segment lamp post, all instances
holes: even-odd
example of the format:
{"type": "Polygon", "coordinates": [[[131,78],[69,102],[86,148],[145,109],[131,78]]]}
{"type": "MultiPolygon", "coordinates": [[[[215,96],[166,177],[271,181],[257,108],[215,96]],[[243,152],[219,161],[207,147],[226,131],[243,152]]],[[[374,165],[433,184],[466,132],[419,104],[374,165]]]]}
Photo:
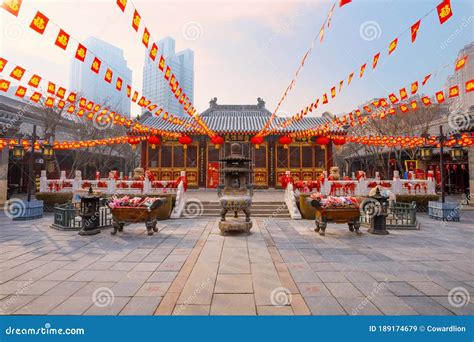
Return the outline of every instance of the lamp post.
{"type": "MultiPolygon", "coordinates": [[[[35,152],[35,146],[38,139],[37,133],[37,126],[33,125],[32,136],[24,136],[29,139],[31,144],[30,153],[28,157],[27,187],[27,201],[25,209],[21,216],[15,217],[12,219],[22,220],[42,217],[43,211],[43,205],[42,201],[32,201],[31,199],[33,190],[35,186],[34,172],[35,152]]],[[[23,136],[20,135],[18,144],[13,147],[13,157],[16,159],[20,159],[24,157],[25,153],[25,149],[21,143],[23,136]]],[[[49,141],[43,144],[42,154],[47,159],[51,158],[54,153],[52,146],[49,141]]]]}
{"type": "MultiPolygon", "coordinates": [[[[444,156],[444,143],[449,140],[449,136],[444,135],[442,124],[439,127],[439,134],[436,138],[440,144],[440,156],[439,160],[440,166],[441,190],[441,197],[439,202],[430,201],[428,204],[428,212],[430,217],[438,219],[454,221],[459,221],[460,216],[459,209],[459,205],[456,203],[446,203],[445,198],[445,179],[444,156]]],[[[450,149],[450,154],[453,161],[457,161],[462,159],[464,153],[461,146],[458,145],[457,142],[461,135],[458,133],[452,135],[457,143],[450,149]]],[[[421,158],[426,161],[431,159],[433,153],[432,150],[432,146],[425,143],[420,152],[421,158]]],[[[427,133],[422,136],[426,140],[429,136],[427,133]]]]}

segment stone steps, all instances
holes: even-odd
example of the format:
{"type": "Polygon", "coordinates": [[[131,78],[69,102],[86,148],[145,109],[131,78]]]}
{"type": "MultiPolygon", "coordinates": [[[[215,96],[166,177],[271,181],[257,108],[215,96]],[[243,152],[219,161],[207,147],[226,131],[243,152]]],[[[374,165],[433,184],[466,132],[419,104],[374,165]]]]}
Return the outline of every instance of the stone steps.
{"type": "MultiPolygon", "coordinates": [[[[274,201],[272,202],[256,202],[252,203],[251,212],[251,217],[284,218],[291,218],[287,207],[285,203],[280,201],[274,201]]],[[[218,202],[201,202],[202,206],[202,213],[198,216],[205,217],[220,217],[220,212],[221,208],[218,202]]],[[[243,211],[238,216],[244,216],[243,211]]],[[[228,216],[232,215],[231,213],[227,213],[228,216]]],[[[183,217],[187,217],[184,214],[183,217]]]]}

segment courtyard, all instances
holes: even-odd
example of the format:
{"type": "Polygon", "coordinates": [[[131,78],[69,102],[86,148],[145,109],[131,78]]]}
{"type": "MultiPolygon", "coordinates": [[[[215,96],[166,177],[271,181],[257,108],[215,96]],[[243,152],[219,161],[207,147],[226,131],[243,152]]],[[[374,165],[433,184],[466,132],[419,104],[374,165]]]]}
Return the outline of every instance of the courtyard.
{"type": "Polygon", "coordinates": [[[3,217],[0,223],[0,314],[5,315],[283,315],[472,315],[474,311],[473,292],[474,288],[473,239],[474,211],[463,211],[461,223],[445,223],[429,219],[426,214],[418,214],[421,230],[391,230],[388,236],[369,235],[366,228],[361,228],[363,235],[357,236],[350,233],[345,225],[329,224],[324,238],[314,232],[314,221],[254,217],[252,232],[249,236],[232,234],[220,236],[217,218],[183,218],[158,222],[159,233],[148,237],[142,224],[127,225],[123,232],[111,237],[109,228],[94,236],[81,236],[74,232],[51,229],[52,214],[36,221],[19,222],[3,217]]]}

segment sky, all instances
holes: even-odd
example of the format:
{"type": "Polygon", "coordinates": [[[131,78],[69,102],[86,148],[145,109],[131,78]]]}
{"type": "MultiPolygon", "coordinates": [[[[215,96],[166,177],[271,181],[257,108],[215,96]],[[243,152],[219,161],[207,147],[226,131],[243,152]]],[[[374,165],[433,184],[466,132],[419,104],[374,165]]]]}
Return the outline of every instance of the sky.
{"type": "MultiPolygon", "coordinates": [[[[195,79],[194,102],[198,112],[207,109],[209,100],[216,96],[219,104],[256,104],[257,97],[263,98],[269,111],[273,110],[293,76],[303,56],[317,33],[334,1],[279,1],[273,0],[247,1],[191,1],[133,0],[154,41],[169,36],[175,38],[177,50],[192,49],[195,55],[195,79]]],[[[322,43],[318,40],[299,75],[296,86],[280,107],[279,116],[292,115],[305,107],[342,80],[352,71],[357,75],[361,64],[368,62],[366,75],[360,80],[356,75],[350,87],[344,88],[333,101],[310,115],[319,116],[324,110],[337,114],[351,111],[366,100],[387,95],[431,73],[435,74],[423,90],[430,95],[443,88],[447,76],[453,73],[455,61],[459,50],[474,40],[474,0],[451,0],[454,16],[441,26],[435,11],[423,18],[416,42],[411,44],[409,30],[400,37],[396,51],[388,58],[387,51],[390,41],[403,32],[437,5],[442,0],[354,0],[349,4],[336,10],[322,43]],[[372,57],[380,51],[381,55],[377,69],[371,70],[372,57]]],[[[121,13],[114,0],[64,0],[60,1],[23,0],[20,16],[16,18],[2,10],[0,14],[0,56],[24,67],[53,82],[69,87],[69,66],[77,45],[71,43],[66,52],[53,45],[58,29],[50,25],[43,37],[28,27],[38,9],[78,41],[94,36],[123,49],[128,65],[133,71],[133,87],[141,91],[145,48],[141,42],[141,36],[131,28],[132,10],[121,13]]],[[[141,111],[135,105],[132,109],[132,117],[141,111]]]]}

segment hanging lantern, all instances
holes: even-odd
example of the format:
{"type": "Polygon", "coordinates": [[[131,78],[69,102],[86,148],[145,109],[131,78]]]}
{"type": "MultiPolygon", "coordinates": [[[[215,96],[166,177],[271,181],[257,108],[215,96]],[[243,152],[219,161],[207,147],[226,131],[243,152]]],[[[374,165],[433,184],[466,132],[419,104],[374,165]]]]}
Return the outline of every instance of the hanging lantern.
{"type": "Polygon", "coordinates": [[[253,136],[250,140],[252,145],[254,145],[256,149],[259,149],[259,147],[263,142],[264,141],[263,137],[259,136],[253,136]]]}
{"type": "Polygon", "coordinates": [[[337,146],[340,146],[345,144],[346,142],[346,138],[342,136],[338,136],[340,137],[336,137],[332,139],[333,144],[337,146]]]}
{"type": "Polygon", "coordinates": [[[464,157],[464,151],[461,146],[457,145],[456,145],[451,148],[450,153],[451,157],[453,161],[459,161],[463,159],[464,157]]]}
{"type": "Polygon", "coordinates": [[[152,149],[155,149],[157,145],[159,145],[161,143],[161,139],[157,136],[155,135],[151,135],[153,136],[149,136],[147,140],[148,144],[150,144],[152,149]]]}
{"type": "Polygon", "coordinates": [[[224,143],[224,139],[220,136],[213,136],[211,139],[211,143],[214,144],[215,148],[217,149],[221,148],[219,147],[224,143]]]}
{"type": "Polygon", "coordinates": [[[140,139],[137,137],[129,137],[128,140],[128,142],[131,146],[134,151],[136,149],[138,144],[140,143],[140,139]]]}
{"type": "Polygon", "coordinates": [[[19,143],[18,143],[14,145],[13,146],[13,157],[16,159],[20,159],[24,156],[25,152],[23,145],[19,143]]]}
{"type": "Polygon", "coordinates": [[[45,159],[49,159],[54,155],[54,151],[52,145],[47,142],[43,144],[42,149],[42,153],[45,158],[45,159]]]}
{"type": "Polygon", "coordinates": [[[178,140],[180,144],[182,144],[184,149],[187,149],[187,146],[193,142],[192,138],[189,136],[185,135],[180,137],[179,138],[178,140]]]}
{"type": "Polygon", "coordinates": [[[315,143],[319,145],[328,145],[330,141],[331,140],[327,137],[323,136],[320,136],[316,138],[315,143]]]}
{"type": "Polygon", "coordinates": [[[288,149],[288,145],[292,143],[292,138],[288,136],[281,136],[279,139],[279,143],[284,145],[284,148],[287,149],[288,149]]]}

